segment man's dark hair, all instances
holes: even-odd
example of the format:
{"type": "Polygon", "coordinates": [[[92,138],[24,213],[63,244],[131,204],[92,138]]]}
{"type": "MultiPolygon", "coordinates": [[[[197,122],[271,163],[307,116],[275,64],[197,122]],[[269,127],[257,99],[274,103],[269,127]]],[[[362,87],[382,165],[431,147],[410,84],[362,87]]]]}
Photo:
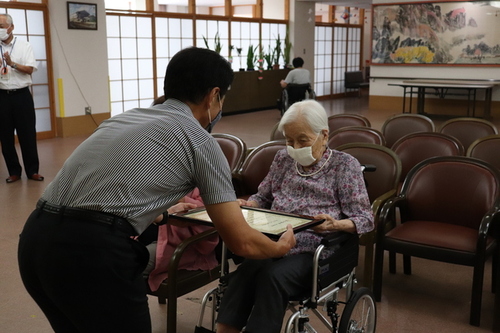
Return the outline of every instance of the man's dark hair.
{"type": "Polygon", "coordinates": [[[204,48],[189,47],[178,52],[170,61],[167,67],[164,83],[164,93],[166,99],[174,98],[184,102],[189,102],[199,104],[203,99],[213,88],[220,87],[220,95],[221,99],[225,95],[233,80],[233,71],[229,62],[215,52],[204,48]]]}
{"type": "Polygon", "coordinates": [[[304,61],[301,57],[297,57],[292,60],[293,67],[298,68],[298,67],[302,67],[304,63],[304,61]]]}

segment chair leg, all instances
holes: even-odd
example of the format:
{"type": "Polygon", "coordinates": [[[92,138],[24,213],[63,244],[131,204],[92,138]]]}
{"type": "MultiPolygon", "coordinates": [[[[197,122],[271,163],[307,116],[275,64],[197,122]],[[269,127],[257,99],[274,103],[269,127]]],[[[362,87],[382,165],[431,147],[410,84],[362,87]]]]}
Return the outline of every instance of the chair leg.
{"type": "Polygon", "coordinates": [[[411,266],[411,256],[405,255],[403,255],[403,268],[404,274],[409,275],[413,274],[412,273],[411,266]]]}
{"type": "Polygon", "coordinates": [[[396,272],[396,253],[391,251],[389,251],[389,271],[391,274],[395,274],[396,272]]]}
{"type": "Polygon", "coordinates": [[[500,244],[497,244],[497,248],[494,250],[492,258],[492,282],[491,289],[492,293],[496,293],[497,292],[497,288],[498,268],[498,261],[500,258],[500,254],[499,256],[500,250],[500,244]]]}
{"type": "Polygon", "coordinates": [[[364,270],[364,274],[363,279],[364,277],[363,285],[368,288],[371,289],[373,288],[373,263],[374,247],[373,243],[370,243],[365,245],[365,249],[364,270]]]}
{"type": "Polygon", "coordinates": [[[470,325],[475,326],[480,326],[480,322],[482,301],[482,294],[484,274],[484,258],[479,258],[477,263],[474,267],[473,280],[471,301],[470,314],[470,325]]]}
{"type": "Polygon", "coordinates": [[[375,251],[375,257],[373,273],[373,291],[374,297],[377,302],[381,302],[382,280],[383,272],[384,250],[378,242],[375,251]]]}

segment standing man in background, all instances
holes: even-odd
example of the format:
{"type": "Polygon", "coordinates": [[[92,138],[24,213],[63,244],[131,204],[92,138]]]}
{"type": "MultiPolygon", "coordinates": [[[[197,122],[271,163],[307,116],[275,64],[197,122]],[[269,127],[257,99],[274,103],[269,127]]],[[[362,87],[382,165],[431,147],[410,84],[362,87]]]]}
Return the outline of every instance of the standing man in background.
{"type": "Polygon", "coordinates": [[[12,17],[8,14],[0,14],[0,51],[1,57],[0,80],[0,143],[9,174],[5,182],[10,183],[18,181],[21,177],[22,169],[15,146],[15,131],[16,131],[22,152],[23,162],[27,177],[32,180],[43,181],[44,177],[39,174],[39,163],[36,138],[36,119],[33,99],[29,87],[32,83],[31,74],[37,69],[35,57],[31,45],[27,42],[18,38],[13,35],[14,26],[12,17]]]}

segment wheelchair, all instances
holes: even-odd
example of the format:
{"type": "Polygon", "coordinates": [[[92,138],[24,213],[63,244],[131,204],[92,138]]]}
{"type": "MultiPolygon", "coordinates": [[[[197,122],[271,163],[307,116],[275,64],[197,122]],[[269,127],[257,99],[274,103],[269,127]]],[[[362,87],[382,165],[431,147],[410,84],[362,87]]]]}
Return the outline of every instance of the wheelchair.
{"type": "Polygon", "coordinates": [[[314,91],[309,83],[305,84],[288,84],[282,91],[280,103],[280,110],[282,116],[293,103],[307,99],[316,99],[316,95],[314,91]]]}
{"type": "MultiPolygon", "coordinates": [[[[336,233],[324,238],[313,256],[313,274],[311,294],[307,295],[300,299],[290,301],[288,307],[292,314],[285,325],[285,333],[309,333],[318,332],[313,326],[310,319],[309,310],[327,327],[329,332],[340,333],[374,333],[376,326],[376,308],[374,298],[370,290],[364,287],[354,290],[353,286],[356,282],[355,271],[358,261],[359,245],[359,238],[356,234],[342,233],[336,233]],[[321,259],[321,252],[328,248],[335,248],[334,254],[326,259],[321,259]],[[341,289],[345,289],[345,301],[340,301],[339,296],[341,289]],[[343,304],[343,310],[341,315],[336,312],[343,304]]],[[[204,333],[215,332],[216,322],[216,314],[225,289],[227,285],[228,273],[223,269],[221,278],[217,287],[207,292],[201,301],[201,309],[195,333],[204,333]],[[211,306],[210,328],[203,327],[205,312],[210,302],[211,306]]]]}

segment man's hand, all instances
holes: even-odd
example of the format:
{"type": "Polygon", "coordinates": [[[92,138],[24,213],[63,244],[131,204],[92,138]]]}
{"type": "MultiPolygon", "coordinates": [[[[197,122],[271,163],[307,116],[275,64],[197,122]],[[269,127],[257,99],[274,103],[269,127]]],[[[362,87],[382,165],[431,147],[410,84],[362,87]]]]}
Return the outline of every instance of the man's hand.
{"type": "Polygon", "coordinates": [[[292,225],[288,223],[287,227],[287,231],[284,232],[281,236],[278,241],[278,243],[280,242],[289,250],[285,251],[287,252],[296,245],[296,241],[292,225]]]}
{"type": "MultiPolygon", "coordinates": [[[[168,215],[173,214],[179,212],[186,211],[190,209],[193,209],[197,207],[195,204],[191,203],[179,203],[175,205],[174,205],[167,209],[168,215]]],[[[163,221],[164,216],[165,215],[161,214],[152,222],[155,223],[159,223],[163,221]]],[[[179,224],[181,223],[170,223],[177,226],[183,226],[192,225],[189,223],[185,223],[181,225],[179,224]]],[[[176,222],[178,221],[176,218],[176,222]]]]}
{"type": "Polygon", "coordinates": [[[12,66],[12,62],[9,52],[5,52],[3,55],[3,57],[5,61],[8,64],[6,65],[12,66]]]}
{"type": "Polygon", "coordinates": [[[168,208],[167,212],[170,214],[172,214],[185,211],[196,208],[197,207],[196,204],[191,203],[187,203],[181,202],[168,208]]]}

